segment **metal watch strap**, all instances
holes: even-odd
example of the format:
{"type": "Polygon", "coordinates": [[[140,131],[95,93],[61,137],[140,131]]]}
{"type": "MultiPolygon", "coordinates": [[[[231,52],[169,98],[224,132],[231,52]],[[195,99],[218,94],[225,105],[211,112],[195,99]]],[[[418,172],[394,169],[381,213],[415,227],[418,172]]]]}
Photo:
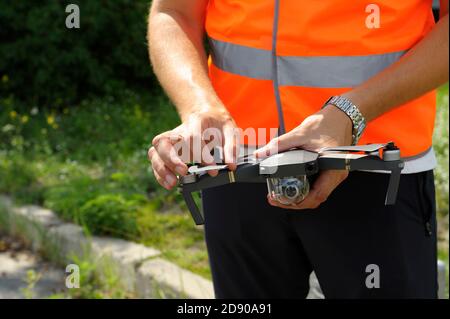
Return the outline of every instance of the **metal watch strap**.
{"type": "Polygon", "coordinates": [[[351,120],[353,124],[352,140],[352,145],[356,145],[358,142],[366,126],[366,122],[363,116],[357,107],[348,99],[344,97],[340,96],[332,96],[327,100],[322,108],[328,105],[332,105],[338,108],[346,114],[351,120]]]}

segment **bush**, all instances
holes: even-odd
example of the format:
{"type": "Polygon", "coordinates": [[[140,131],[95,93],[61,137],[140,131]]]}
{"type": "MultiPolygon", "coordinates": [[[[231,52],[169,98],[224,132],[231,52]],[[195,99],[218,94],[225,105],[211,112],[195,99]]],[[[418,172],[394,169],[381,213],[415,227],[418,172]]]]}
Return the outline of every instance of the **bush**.
{"type": "Polygon", "coordinates": [[[79,0],[75,2],[80,8],[81,29],[66,29],[65,22],[67,15],[65,8],[68,2],[51,0],[39,1],[0,1],[0,95],[12,94],[23,100],[42,106],[62,107],[81,100],[88,95],[117,95],[126,87],[137,89],[143,88],[147,90],[156,82],[149,67],[146,42],[146,19],[149,1],[143,0],[126,0],[104,1],[79,0]]]}
{"type": "Polygon", "coordinates": [[[44,205],[58,213],[63,219],[71,221],[73,220],[79,223],[79,210],[84,204],[93,199],[100,193],[100,186],[91,178],[87,176],[80,178],[71,180],[61,185],[55,185],[47,190],[44,195],[45,199],[44,205]]]}
{"type": "Polygon", "coordinates": [[[6,157],[0,157],[0,193],[12,194],[18,201],[27,203],[32,202],[38,203],[42,202],[42,198],[44,190],[42,185],[38,182],[37,173],[27,161],[26,159],[16,156],[10,156],[6,157]]]}
{"type": "Polygon", "coordinates": [[[131,198],[127,198],[120,194],[103,194],[89,201],[80,208],[79,215],[79,222],[83,225],[90,231],[94,233],[106,235],[113,235],[121,237],[132,238],[136,236],[138,232],[138,227],[136,222],[137,210],[139,206],[146,199],[139,196],[135,196],[131,198]]]}

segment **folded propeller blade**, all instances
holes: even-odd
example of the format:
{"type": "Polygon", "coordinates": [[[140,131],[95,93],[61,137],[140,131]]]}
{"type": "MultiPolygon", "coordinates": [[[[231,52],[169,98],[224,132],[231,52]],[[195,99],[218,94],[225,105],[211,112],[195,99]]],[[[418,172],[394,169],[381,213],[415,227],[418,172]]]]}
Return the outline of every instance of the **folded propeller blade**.
{"type": "Polygon", "coordinates": [[[388,144],[368,144],[366,145],[342,146],[334,147],[326,147],[319,150],[319,153],[322,154],[328,152],[362,152],[371,153],[379,150],[385,147],[388,144]]]}
{"type": "Polygon", "coordinates": [[[223,169],[227,167],[227,165],[211,165],[209,166],[200,167],[198,166],[190,166],[188,170],[189,173],[192,174],[199,174],[214,170],[219,170],[223,169]]]}

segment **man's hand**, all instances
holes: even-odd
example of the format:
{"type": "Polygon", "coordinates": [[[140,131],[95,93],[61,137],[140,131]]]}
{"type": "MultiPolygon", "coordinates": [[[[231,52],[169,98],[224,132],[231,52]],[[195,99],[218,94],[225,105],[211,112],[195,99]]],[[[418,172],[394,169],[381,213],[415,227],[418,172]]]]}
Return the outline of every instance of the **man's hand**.
{"type": "MultiPolygon", "coordinates": [[[[348,145],[352,144],[352,123],[349,117],[343,112],[332,105],[328,105],[327,107],[305,119],[300,125],[291,131],[270,141],[268,144],[255,152],[256,157],[264,157],[294,148],[299,148],[316,152],[325,147],[330,147],[348,145]]],[[[325,201],[334,189],[348,176],[348,172],[344,171],[326,171],[321,173],[315,182],[306,198],[300,203],[296,205],[283,205],[273,200],[268,194],[268,200],[271,205],[289,209],[299,209],[316,208],[325,201]]]]}
{"type": "MultiPolygon", "coordinates": [[[[148,157],[153,169],[154,174],[158,182],[165,188],[169,190],[177,184],[177,175],[183,176],[187,174],[188,167],[185,163],[193,161],[200,162],[205,165],[210,165],[214,164],[214,160],[210,153],[214,146],[219,146],[223,147],[224,153],[224,159],[230,169],[234,170],[236,167],[236,162],[238,146],[238,138],[235,123],[227,111],[223,108],[215,108],[195,112],[189,115],[184,123],[172,130],[163,133],[155,137],[152,142],[152,146],[148,152],[148,157]],[[207,136],[207,131],[217,134],[207,136]]],[[[217,171],[209,171],[209,174],[213,176],[217,175],[217,171]]]]}
{"type": "MultiPolygon", "coordinates": [[[[176,107],[182,120],[183,124],[172,130],[159,135],[153,139],[153,145],[147,153],[156,177],[159,183],[167,189],[173,188],[177,182],[176,175],[187,175],[187,162],[194,161],[212,165],[213,160],[208,150],[217,145],[224,147],[224,159],[231,169],[235,169],[235,153],[238,148],[234,121],[217,95],[208,76],[207,56],[203,46],[206,8],[209,0],[153,0],[149,17],[148,31],[149,53],[154,71],[166,92],[176,107]],[[208,129],[215,129],[215,136],[208,136],[208,129]]],[[[209,172],[212,176],[218,172],[209,172]]]]}

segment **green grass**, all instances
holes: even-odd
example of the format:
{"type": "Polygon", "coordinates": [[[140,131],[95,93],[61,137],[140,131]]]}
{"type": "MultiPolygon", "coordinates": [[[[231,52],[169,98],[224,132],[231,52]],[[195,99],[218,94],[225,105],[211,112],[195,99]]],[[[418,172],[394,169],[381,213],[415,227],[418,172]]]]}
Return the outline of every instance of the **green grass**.
{"type": "MultiPolygon", "coordinates": [[[[117,100],[108,97],[84,102],[75,107],[65,108],[63,112],[53,112],[49,107],[45,111],[34,107],[27,107],[10,98],[0,100],[0,193],[11,194],[19,203],[33,203],[43,205],[57,212],[61,218],[81,224],[89,233],[114,236],[136,241],[160,249],[166,258],[184,267],[209,278],[210,274],[203,232],[195,227],[179,194],[175,191],[168,192],[157,185],[146,158],[146,151],[154,135],[178,125],[178,117],[167,99],[159,96],[148,96],[140,97],[127,93],[123,99],[117,100]]],[[[448,229],[448,84],[439,90],[434,145],[439,164],[436,173],[437,207],[440,230],[439,257],[448,262],[448,244],[444,235],[448,229]]]]}

